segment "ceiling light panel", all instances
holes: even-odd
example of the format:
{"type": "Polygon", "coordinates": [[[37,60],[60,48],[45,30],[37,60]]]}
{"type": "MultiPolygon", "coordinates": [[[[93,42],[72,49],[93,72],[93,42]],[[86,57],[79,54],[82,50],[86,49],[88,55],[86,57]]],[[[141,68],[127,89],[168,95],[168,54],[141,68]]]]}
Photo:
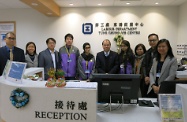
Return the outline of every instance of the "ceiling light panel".
{"type": "Polygon", "coordinates": [[[162,6],[168,6],[172,5],[175,6],[173,5],[177,6],[187,1],[187,0],[145,0],[143,4],[141,5],[146,6],[159,6],[157,5],[162,6]],[[160,3],[156,5],[155,3],[160,3]]]}
{"type": "Polygon", "coordinates": [[[141,6],[144,1],[145,0],[115,0],[114,5],[115,6],[141,6]],[[126,4],[129,3],[131,4],[126,4]]]}
{"type": "Polygon", "coordinates": [[[85,1],[86,0],[53,0],[61,7],[85,7],[86,6],[85,1]],[[68,5],[70,4],[73,4],[73,6],[68,5]]]}
{"type": "Polygon", "coordinates": [[[101,4],[101,6],[113,6],[114,0],[85,0],[85,1],[88,7],[89,6],[98,6],[96,5],[101,4]]]}

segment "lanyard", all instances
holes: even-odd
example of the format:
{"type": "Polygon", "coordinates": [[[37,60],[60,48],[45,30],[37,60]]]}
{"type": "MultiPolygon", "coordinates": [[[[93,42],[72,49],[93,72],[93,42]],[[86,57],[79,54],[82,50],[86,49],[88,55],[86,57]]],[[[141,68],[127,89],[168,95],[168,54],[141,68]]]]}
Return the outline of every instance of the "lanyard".
{"type": "Polygon", "coordinates": [[[70,56],[70,52],[72,49],[72,45],[71,48],[70,47],[69,52],[66,46],[65,47],[66,51],[68,55],[69,58],[70,56]]]}
{"type": "Polygon", "coordinates": [[[86,67],[88,70],[88,61],[86,61],[86,67]]]}

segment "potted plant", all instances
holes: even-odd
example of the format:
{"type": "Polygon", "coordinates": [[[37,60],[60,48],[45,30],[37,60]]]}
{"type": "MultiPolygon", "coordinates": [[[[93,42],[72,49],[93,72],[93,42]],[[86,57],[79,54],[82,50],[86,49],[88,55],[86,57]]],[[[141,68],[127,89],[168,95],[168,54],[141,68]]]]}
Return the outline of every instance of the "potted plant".
{"type": "Polygon", "coordinates": [[[66,85],[65,78],[65,72],[61,69],[57,69],[56,74],[55,72],[56,78],[56,86],[59,87],[64,87],[66,85]]]}
{"type": "Polygon", "coordinates": [[[55,73],[55,69],[54,68],[50,68],[47,73],[48,73],[49,78],[48,79],[45,85],[48,87],[54,87],[55,85],[56,80],[55,73]]]}
{"type": "Polygon", "coordinates": [[[50,68],[47,73],[49,77],[50,78],[55,79],[55,69],[54,68],[50,68]]]}
{"type": "Polygon", "coordinates": [[[64,78],[65,74],[65,72],[61,69],[57,69],[57,70],[55,74],[57,79],[60,78],[64,78]]]}

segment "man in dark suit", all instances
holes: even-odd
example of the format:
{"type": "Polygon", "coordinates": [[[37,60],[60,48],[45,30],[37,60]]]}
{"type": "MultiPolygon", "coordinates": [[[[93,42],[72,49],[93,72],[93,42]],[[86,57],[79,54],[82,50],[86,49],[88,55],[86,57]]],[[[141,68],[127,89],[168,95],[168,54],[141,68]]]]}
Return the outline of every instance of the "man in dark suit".
{"type": "Polygon", "coordinates": [[[119,71],[118,72],[119,68],[118,55],[117,53],[110,50],[111,44],[109,40],[107,39],[106,39],[102,42],[102,46],[104,51],[102,51],[98,53],[97,52],[96,61],[96,67],[97,73],[113,74],[117,74],[119,71]]]}
{"type": "Polygon", "coordinates": [[[50,68],[53,68],[57,70],[57,69],[61,69],[61,59],[59,54],[58,51],[57,51],[54,49],[56,44],[56,40],[53,38],[48,38],[46,41],[46,43],[48,47],[47,49],[39,53],[38,60],[38,66],[40,67],[44,67],[45,80],[47,80],[49,78],[48,73],[47,73],[50,68]]]}
{"type": "Polygon", "coordinates": [[[16,41],[16,37],[14,33],[12,32],[8,32],[5,36],[4,41],[6,42],[6,46],[0,48],[0,77],[2,74],[7,61],[8,60],[16,61],[21,62],[25,62],[25,60],[24,51],[21,49],[15,46],[14,46],[16,41]]]}

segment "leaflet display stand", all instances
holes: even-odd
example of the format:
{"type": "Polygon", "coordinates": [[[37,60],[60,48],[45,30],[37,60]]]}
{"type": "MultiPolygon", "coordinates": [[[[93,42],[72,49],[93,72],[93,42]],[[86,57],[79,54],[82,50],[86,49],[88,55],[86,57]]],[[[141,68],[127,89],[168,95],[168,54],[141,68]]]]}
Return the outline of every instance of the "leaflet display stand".
{"type": "Polygon", "coordinates": [[[182,96],[178,94],[159,94],[159,104],[161,116],[162,122],[171,122],[169,121],[176,122],[185,122],[184,119],[183,107],[182,96]]]}
{"type": "Polygon", "coordinates": [[[21,83],[22,81],[23,74],[25,70],[26,66],[26,63],[21,62],[11,61],[8,60],[4,69],[3,73],[3,77],[8,80],[16,83],[21,83]]]}

